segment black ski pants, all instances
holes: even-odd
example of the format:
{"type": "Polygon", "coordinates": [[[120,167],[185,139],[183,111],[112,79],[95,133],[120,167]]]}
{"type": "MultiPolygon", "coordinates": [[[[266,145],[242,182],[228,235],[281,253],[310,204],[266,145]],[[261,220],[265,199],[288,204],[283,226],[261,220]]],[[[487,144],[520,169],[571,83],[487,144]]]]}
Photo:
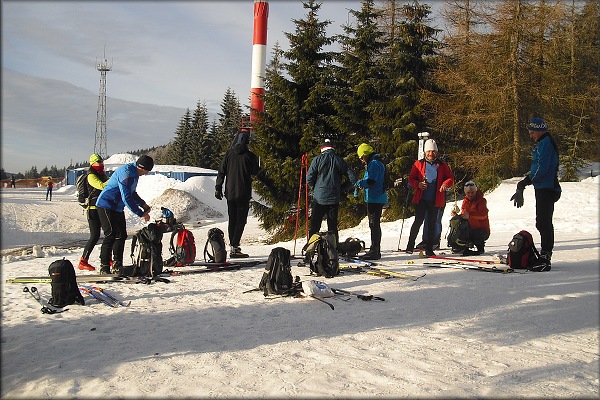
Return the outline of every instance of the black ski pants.
{"type": "Polygon", "coordinates": [[[84,248],[82,257],[87,260],[99,240],[101,231],[101,225],[100,218],[98,212],[96,208],[88,208],[86,213],[87,217],[90,234],[90,236],[84,248]]]}
{"type": "Polygon", "coordinates": [[[106,267],[110,266],[111,254],[115,265],[123,265],[123,259],[124,247],[127,236],[126,227],[125,213],[103,208],[97,208],[98,214],[104,234],[104,238],[102,243],[100,255],[101,261],[101,266],[106,267]]]}
{"type": "Polygon", "coordinates": [[[230,245],[234,247],[239,247],[240,243],[247,221],[250,199],[243,199],[239,200],[227,200],[228,212],[228,234],[230,245]]]}
{"type": "Polygon", "coordinates": [[[560,196],[559,193],[552,189],[535,189],[536,207],[536,227],[540,234],[541,240],[541,250],[548,253],[552,252],[554,245],[554,231],[553,222],[554,204],[560,196]]]}
{"type": "Polygon", "coordinates": [[[367,207],[368,218],[371,238],[371,244],[369,252],[376,253],[380,253],[381,245],[382,232],[381,227],[381,220],[382,212],[384,204],[380,203],[366,203],[367,207]]]}
{"type": "Polygon", "coordinates": [[[427,231],[427,235],[425,239],[426,250],[433,251],[433,247],[435,239],[435,230],[438,208],[435,207],[435,200],[428,201],[422,199],[415,207],[415,219],[411,227],[410,234],[407,246],[407,250],[413,250],[415,245],[415,241],[421,227],[425,219],[426,214],[427,214],[435,218],[427,218],[428,227],[427,231]]]}
{"type": "Polygon", "coordinates": [[[323,218],[326,217],[327,223],[328,232],[335,234],[336,244],[339,242],[338,237],[338,219],[339,205],[338,203],[325,205],[321,204],[314,200],[312,202],[312,208],[309,229],[309,239],[314,233],[319,233],[322,223],[323,218]]]}

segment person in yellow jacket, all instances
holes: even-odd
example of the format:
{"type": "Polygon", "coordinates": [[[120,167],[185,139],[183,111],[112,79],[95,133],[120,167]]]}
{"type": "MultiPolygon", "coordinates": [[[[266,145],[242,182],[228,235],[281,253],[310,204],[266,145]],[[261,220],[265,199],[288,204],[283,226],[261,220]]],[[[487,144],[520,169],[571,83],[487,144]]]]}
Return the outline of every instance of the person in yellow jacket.
{"type": "Polygon", "coordinates": [[[86,213],[90,232],[90,237],[85,245],[83,253],[78,266],[79,270],[96,270],[93,266],[88,263],[89,257],[94,247],[97,243],[100,237],[101,227],[100,219],[96,207],[96,201],[100,193],[107,183],[109,179],[104,170],[104,163],[102,157],[97,154],[92,154],[89,159],[90,167],[87,172],[87,177],[86,182],[88,186],[88,205],[86,209],[86,213]]]}

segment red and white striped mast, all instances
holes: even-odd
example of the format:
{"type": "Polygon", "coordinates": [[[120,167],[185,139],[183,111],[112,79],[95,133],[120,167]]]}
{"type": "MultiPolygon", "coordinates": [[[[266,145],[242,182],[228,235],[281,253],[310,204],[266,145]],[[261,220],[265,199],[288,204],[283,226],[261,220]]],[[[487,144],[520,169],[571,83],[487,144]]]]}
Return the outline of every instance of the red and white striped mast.
{"type": "Polygon", "coordinates": [[[264,83],[266,67],[266,53],[267,37],[268,15],[269,6],[267,0],[254,0],[254,25],[253,40],[252,65],[250,111],[250,119],[253,124],[258,118],[257,114],[264,111],[264,102],[262,98],[264,91],[264,83]]]}

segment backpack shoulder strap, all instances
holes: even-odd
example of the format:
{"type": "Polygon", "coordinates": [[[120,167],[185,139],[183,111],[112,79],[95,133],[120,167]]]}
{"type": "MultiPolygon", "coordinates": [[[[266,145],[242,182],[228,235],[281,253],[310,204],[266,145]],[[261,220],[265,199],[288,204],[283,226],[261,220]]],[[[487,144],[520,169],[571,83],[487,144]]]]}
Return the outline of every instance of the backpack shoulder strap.
{"type": "Polygon", "coordinates": [[[205,261],[210,262],[214,262],[215,258],[214,255],[210,254],[208,250],[209,244],[211,239],[211,235],[209,231],[209,235],[206,241],[204,249],[204,257],[205,261]]]}

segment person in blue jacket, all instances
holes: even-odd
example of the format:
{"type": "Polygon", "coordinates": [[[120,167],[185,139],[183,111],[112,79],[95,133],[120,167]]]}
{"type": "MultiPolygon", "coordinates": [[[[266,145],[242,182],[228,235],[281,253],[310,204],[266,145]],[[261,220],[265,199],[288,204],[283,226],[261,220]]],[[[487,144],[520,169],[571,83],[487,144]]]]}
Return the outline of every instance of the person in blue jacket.
{"type": "Polygon", "coordinates": [[[320,150],[320,154],[313,159],[307,173],[306,180],[311,189],[313,189],[313,200],[311,206],[312,210],[309,229],[309,239],[314,234],[319,232],[323,219],[326,215],[328,232],[335,234],[336,246],[339,242],[338,231],[338,217],[339,205],[342,194],[342,180],[345,175],[350,185],[350,190],[356,181],[356,177],[353,171],[348,165],[344,159],[335,152],[334,145],[329,139],[325,139],[320,150]]]}
{"type": "Polygon", "coordinates": [[[557,145],[548,130],[546,122],[541,118],[536,117],[531,119],[527,127],[531,139],[535,141],[536,145],[532,151],[532,162],[530,171],[517,185],[517,190],[511,198],[517,208],[522,207],[524,203],[523,192],[526,187],[532,184],[535,190],[536,206],[536,227],[539,231],[541,240],[540,265],[546,265],[545,271],[551,269],[551,258],[554,245],[554,230],[553,223],[554,203],[561,197],[561,189],[558,180],[559,155],[557,145]]]}
{"type": "Polygon", "coordinates": [[[150,220],[149,213],[151,208],[136,192],[139,177],[148,174],[152,169],[154,165],[153,159],[147,155],[141,155],[136,162],[126,164],[118,168],[112,175],[96,201],[96,206],[104,234],[100,255],[100,274],[117,273],[122,274],[124,246],[127,236],[125,215],[124,210],[125,206],[146,222],[150,220]],[[111,252],[113,263],[111,272],[111,252]]]}
{"type": "MultiPolygon", "coordinates": [[[[357,155],[365,165],[366,169],[363,178],[356,181],[356,187],[364,189],[364,200],[367,206],[367,211],[371,237],[371,245],[369,251],[358,257],[365,260],[377,260],[381,258],[380,246],[382,234],[380,222],[382,214],[383,207],[388,201],[387,193],[384,187],[385,167],[380,157],[369,144],[363,143],[357,148],[357,155]]],[[[355,190],[355,198],[359,194],[355,190]]]]}

